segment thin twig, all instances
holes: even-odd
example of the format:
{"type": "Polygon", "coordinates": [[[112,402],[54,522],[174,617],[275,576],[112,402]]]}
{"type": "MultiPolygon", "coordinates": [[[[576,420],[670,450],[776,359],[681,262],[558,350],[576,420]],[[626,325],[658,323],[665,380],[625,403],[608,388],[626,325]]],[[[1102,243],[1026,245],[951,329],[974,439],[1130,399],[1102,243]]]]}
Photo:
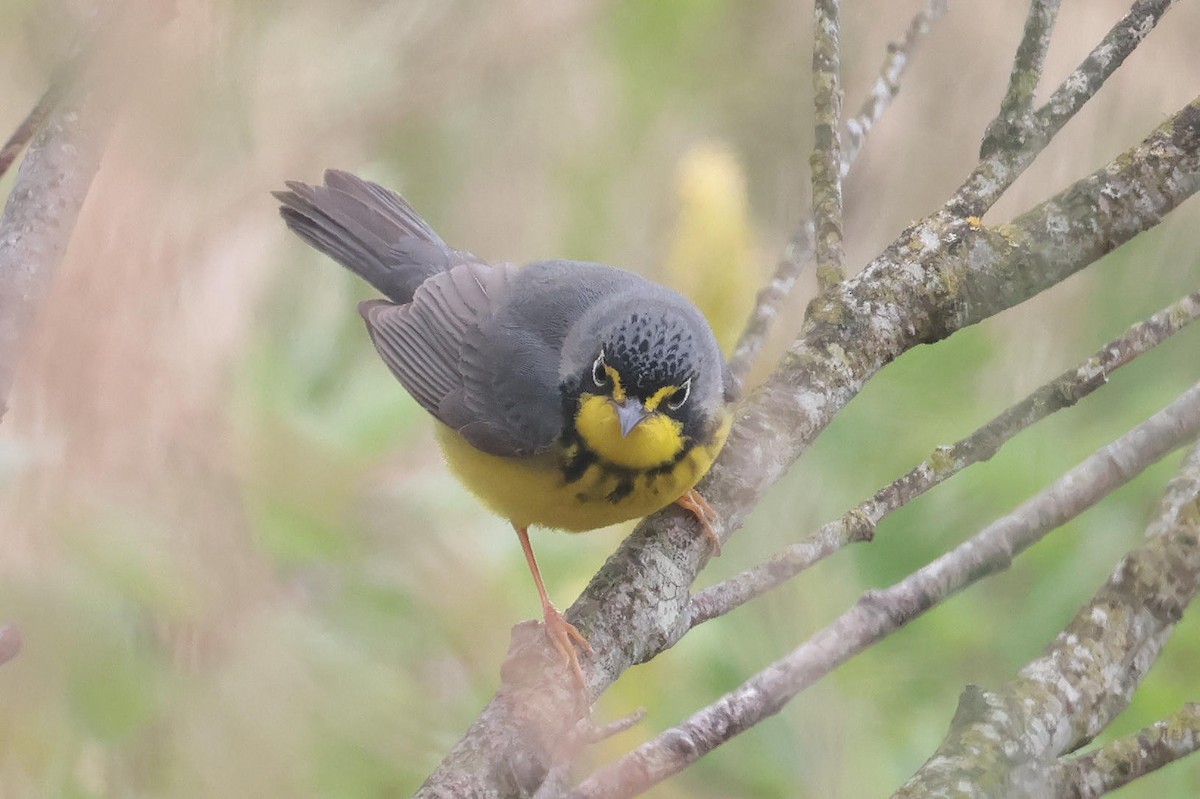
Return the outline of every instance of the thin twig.
{"type": "Polygon", "coordinates": [[[1007,93],[1001,105],[1001,116],[1021,114],[1032,109],[1034,96],[1042,74],[1045,57],[1049,47],[1051,35],[1060,5],[1060,0],[1032,0],[1027,18],[1022,40],[1018,47],[1007,93]]]}
{"type": "Polygon", "coordinates": [[[948,11],[949,0],[928,0],[925,7],[913,17],[901,41],[889,43],[886,56],[878,75],[858,113],[846,121],[842,153],[841,176],[846,177],[862,149],[870,132],[878,122],[900,89],[900,81],[914,51],[920,42],[932,29],[933,24],[948,11]]]}
{"type": "Polygon", "coordinates": [[[785,249],[784,255],[777,265],[775,272],[763,288],[758,292],[754,308],[729,360],[730,370],[738,381],[744,380],[764,347],[771,325],[782,309],[784,302],[791,293],[805,267],[811,263],[814,256],[815,229],[811,213],[807,213],[785,249]]]}
{"type": "Polygon", "coordinates": [[[814,44],[812,60],[812,75],[814,94],[814,146],[810,161],[816,244],[817,279],[819,289],[823,294],[845,279],[843,235],[842,160],[840,143],[842,94],[840,84],[840,0],[814,0],[814,44]]]}
{"type": "Polygon", "coordinates": [[[1018,149],[1023,145],[1024,133],[1034,126],[1032,115],[1034,95],[1041,79],[1045,57],[1061,0],[1032,0],[1026,22],[1022,39],[1016,54],[1008,88],[997,117],[988,127],[981,148],[981,157],[985,158],[996,149],[1003,147],[1018,149]]]}
{"type": "Polygon", "coordinates": [[[1050,414],[1073,405],[1108,381],[1108,376],[1200,317],[1200,292],[1195,292],[1141,321],[1094,353],[1091,357],[1042,386],[973,433],[952,445],[940,447],[926,460],[843,515],[759,565],[697,593],[692,600],[692,626],[724,614],[779,585],[850,543],[871,539],[878,523],[886,516],[975,463],[990,459],[1008,440],[1050,414]]]}
{"type": "Polygon", "coordinates": [[[1146,543],[1125,555],[1102,587],[1042,654],[1022,668],[1016,678],[994,691],[971,687],[964,692],[944,742],[892,799],[923,799],[932,796],[960,799],[1005,799],[1016,796],[1040,797],[1059,796],[1057,758],[1096,737],[1127,706],[1200,586],[1200,446],[1192,448],[1175,478],[1167,486],[1159,514],[1146,529],[1146,543]]]}
{"type": "Polygon", "coordinates": [[[1114,740],[1089,753],[1060,761],[1054,781],[1058,786],[1053,794],[1063,799],[1096,799],[1160,768],[1197,751],[1200,747],[1200,703],[1193,702],[1186,705],[1179,711],[1137,732],[1114,740]]]}
{"type": "Polygon", "coordinates": [[[1200,387],[1198,383],[1161,411],[1083,461],[1042,492],[962,544],[892,586],[865,594],[852,608],[785,657],[771,664],[732,692],[587,778],[571,795],[573,799],[595,799],[633,796],[678,772],[713,749],[779,711],[792,697],[868,646],[889,635],[970,584],[1007,568],[1017,554],[1087,509],[1200,432],[1200,387]]]}
{"type": "MultiPolygon", "coordinates": [[[[890,43],[878,76],[858,114],[844,125],[845,145],[842,151],[840,174],[844,180],[849,173],[866,143],[867,138],[900,89],[900,82],[916,48],[948,8],[948,0],[928,0],[925,8],[913,17],[901,41],[890,43]]],[[[811,211],[807,211],[788,243],[772,277],[758,293],[755,305],[730,359],[730,369],[738,380],[744,379],[763,348],[770,328],[805,267],[811,263],[814,257],[815,231],[811,211]]]]}
{"type": "Polygon", "coordinates": [[[1178,0],[1136,0],[1126,15],[1118,22],[1070,75],[1058,87],[1044,106],[1037,111],[1036,116],[1043,137],[1048,141],[1089,101],[1125,60],[1154,29],[1165,14],[1178,0]]]}
{"type": "Polygon", "coordinates": [[[994,147],[981,155],[981,161],[947,205],[962,217],[980,217],[993,206],[1058,132],[1096,93],[1107,80],[1153,29],[1176,0],[1137,0],[1126,15],[1118,22],[1070,75],[1056,89],[1047,103],[1034,112],[1032,125],[1021,133],[1019,146],[994,147]]]}

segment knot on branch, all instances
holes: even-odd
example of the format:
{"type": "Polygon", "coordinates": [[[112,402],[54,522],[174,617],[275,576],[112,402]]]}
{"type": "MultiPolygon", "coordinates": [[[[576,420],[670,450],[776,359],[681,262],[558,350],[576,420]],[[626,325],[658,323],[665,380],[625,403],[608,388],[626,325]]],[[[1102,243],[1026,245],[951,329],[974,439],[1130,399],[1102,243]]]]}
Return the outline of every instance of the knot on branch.
{"type": "Polygon", "coordinates": [[[844,530],[844,539],[847,543],[860,542],[868,542],[873,541],[877,523],[861,508],[854,508],[846,513],[842,519],[844,530]]]}
{"type": "Polygon", "coordinates": [[[1043,135],[1034,117],[1027,113],[1019,116],[1005,116],[994,119],[987,127],[980,148],[980,160],[986,160],[1001,152],[1017,153],[1038,146],[1043,135]]]}

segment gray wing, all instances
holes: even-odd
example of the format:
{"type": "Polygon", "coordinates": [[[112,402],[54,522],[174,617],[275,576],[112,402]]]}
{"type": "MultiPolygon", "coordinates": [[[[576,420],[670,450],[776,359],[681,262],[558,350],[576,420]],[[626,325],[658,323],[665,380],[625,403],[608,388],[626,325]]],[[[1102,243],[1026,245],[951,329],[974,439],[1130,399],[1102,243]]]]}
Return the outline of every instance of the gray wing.
{"type": "Polygon", "coordinates": [[[561,430],[561,411],[557,380],[558,354],[542,339],[502,324],[496,317],[505,304],[516,269],[512,266],[463,263],[427,279],[416,291],[410,304],[398,305],[378,299],[361,303],[360,310],[376,349],[393,374],[428,412],[463,435],[475,448],[497,455],[512,456],[530,455],[550,447],[561,430]]]}

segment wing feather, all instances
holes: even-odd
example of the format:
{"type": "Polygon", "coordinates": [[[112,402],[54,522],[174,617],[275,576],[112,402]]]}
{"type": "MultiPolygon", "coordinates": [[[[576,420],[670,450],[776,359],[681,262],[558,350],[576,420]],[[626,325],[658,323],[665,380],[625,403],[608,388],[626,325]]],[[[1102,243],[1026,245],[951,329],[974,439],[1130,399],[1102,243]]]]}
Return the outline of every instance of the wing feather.
{"type": "MultiPolygon", "coordinates": [[[[360,310],[377,351],[394,375],[423,407],[442,422],[459,431],[477,448],[500,455],[525,455],[544,449],[558,432],[544,424],[530,424],[530,415],[538,417],[538,398],[557,403],[556,384],[515,392],[511,376],[530,370],[520,361],[553,359],[553,353],[537,346],[526,347],[519,341],[494,341],[496,312],[505,301],[515,268],[508,265],[495,266],[467,261],[425,280],[413,295],[412,303],[401,305],[376,299],[360,304],[360,310]]],[[[557,362],[543,365],[542,373],[553,375],[557,362]]],[[[552,406],[543,416],[558,411],[552,406]]]]}

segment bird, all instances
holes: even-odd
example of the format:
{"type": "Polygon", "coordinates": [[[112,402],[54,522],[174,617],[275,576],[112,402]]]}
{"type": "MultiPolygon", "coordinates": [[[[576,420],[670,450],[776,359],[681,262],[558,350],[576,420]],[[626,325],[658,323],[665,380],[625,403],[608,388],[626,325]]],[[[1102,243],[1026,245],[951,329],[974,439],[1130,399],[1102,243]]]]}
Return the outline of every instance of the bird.
{"type": "Polygon", "coordinates": [[[344,171],[329,169],[320,185],[284,180],[286,190],[273,192],[286,226],[308,244],[356,274],[384,296],[357,306],[377,353],[401,385],[435,420],[435,435],[451,471],[488,508],[511,523],[518,536],[542,606],[545,633],[579,686],[585,684],[577,650],[593,652],[586,638],[551,603],[527,533],[532,525],[578,533],[645,516],[676,502],[695,517],[716,555],[720,553],[715,511],[694,487],[718,455],[729,433],[738,387],[705,317],[684,295],[628,271],[588,261],[546,260],[524,264],[492,263],[448,245],[400,194],[344,171]]]}

